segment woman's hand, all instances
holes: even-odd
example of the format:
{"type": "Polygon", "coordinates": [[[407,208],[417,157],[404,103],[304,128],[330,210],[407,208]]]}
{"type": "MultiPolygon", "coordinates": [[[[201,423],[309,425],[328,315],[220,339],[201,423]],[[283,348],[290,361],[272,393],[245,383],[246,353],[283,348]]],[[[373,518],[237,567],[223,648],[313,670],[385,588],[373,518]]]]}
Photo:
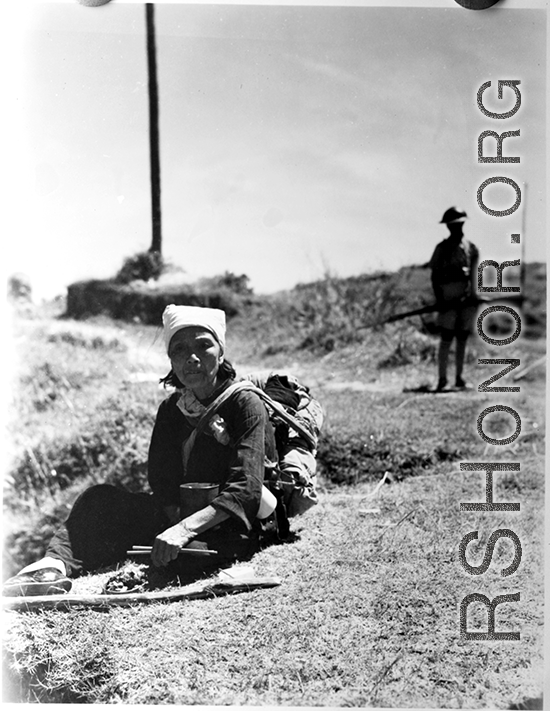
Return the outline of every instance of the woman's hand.
{"type": "Polygon", "coordinates": [[[153,565],[161,567],[176,559],[181,548],[185,547],[199,534],[215,526],[229,518],[228,514],[222,510],[218,510],[209,505],[169,528],[157,536],[154,542],[151,557],[153,565]]]}
{"type": "Polygon", "coordinates": [[[195,538],[196,534],[190,531],[183,521],[163,531],[155,539],[151,555],[153,565],[157,567],[162,567],[178,557],[179,551],[191,542],[195,538]]]}

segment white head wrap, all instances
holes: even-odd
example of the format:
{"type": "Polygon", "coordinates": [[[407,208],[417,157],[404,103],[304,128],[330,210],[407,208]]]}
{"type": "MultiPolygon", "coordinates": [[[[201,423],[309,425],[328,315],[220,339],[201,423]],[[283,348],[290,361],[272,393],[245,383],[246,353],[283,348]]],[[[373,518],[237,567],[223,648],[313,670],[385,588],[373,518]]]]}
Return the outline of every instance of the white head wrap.
{"type": "Polygon", "coordinates": [[[193,306],[178,305],[170,304],[165,309],[163,314],[164,336],[167,353],[169,345],[171,339],[176,332],[184,328],[192,326],[201,327],[211,332],[219,343],[223,352],[225,349],[225,341],[226,321],[224,311],[212,308],[193,306]]]}

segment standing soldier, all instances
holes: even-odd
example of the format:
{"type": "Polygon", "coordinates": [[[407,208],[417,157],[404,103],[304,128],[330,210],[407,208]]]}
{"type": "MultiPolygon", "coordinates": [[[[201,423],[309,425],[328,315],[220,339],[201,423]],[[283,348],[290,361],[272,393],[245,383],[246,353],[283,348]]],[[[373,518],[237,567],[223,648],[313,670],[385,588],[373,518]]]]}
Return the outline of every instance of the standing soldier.
{"type": "Polygon", "coordinates": [[[467,216],[465,212],[458,211],[454,206],[446,210],[440,223],[445,224],[449,231],[449,236],[437,245],[429,263],[433,288],[439,311],[438,324],[440,328],[440,344],[438,358],[439,378],[436,391],[443,391],[447,384],[447,369],[450,347],[454,337],[456,340],[456,378],[455,383],[457,388],[464,389],[468,387],[462,376],[467,339],[471,332],[476,313],[475,294],[475,282],[479,252],[474,244],[463,238],[463,224],[467,216]]]}

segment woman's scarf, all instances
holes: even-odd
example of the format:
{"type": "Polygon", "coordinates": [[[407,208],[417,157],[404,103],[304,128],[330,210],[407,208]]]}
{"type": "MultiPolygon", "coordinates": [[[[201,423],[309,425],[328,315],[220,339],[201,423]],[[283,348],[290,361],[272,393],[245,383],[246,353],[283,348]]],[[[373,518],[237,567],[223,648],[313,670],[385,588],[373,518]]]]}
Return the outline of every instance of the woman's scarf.
{"type": "MultiPolygon", "coordinates": [[[[196,396],[191,389],[185,387],[177,390],[180,394],[177,404],[178,409],[181,411],[191,425],[195,427],[204,412],[207,408],[196,396]]],[[[207,430],[220,444],[225,445],[229,444],[230,440],[225,421],[218,414],[214,414],[207,426],[207,430]]]]}

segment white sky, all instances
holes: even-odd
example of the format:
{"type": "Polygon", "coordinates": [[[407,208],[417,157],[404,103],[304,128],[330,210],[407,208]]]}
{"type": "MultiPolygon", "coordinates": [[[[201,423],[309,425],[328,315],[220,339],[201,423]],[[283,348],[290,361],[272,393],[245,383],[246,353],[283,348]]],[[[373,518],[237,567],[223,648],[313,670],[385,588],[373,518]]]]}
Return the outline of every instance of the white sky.
{"type": "MultiPolygon", "coordinates": [[[[527,261],[545,260],[546,64],[546,10],[493,8],[475,13],[449,1],[444,8],[156,4],[164,256],[195,277],[231,272],[248,274],[257,293],[270,292],[322,277],[327,269],[340,277],[426,261],[447,230],[437,222],[452,204],[469,212],[466,235],[479,246],[483,259],[518,259],[522,248],[510,245],[510,233],[521,232],[527,261]],[[508,218],[485,216],[476,203],[477,188],[486,178],[502,175],[527,184],[523,208],[508,218]],[[484,117],[476,106],[476,93],[482,82],[519,79],[523,106],[513,118],[501,122],[484,117]],[[477,135],[485,130],[521,130],[521,137],[506,139],[504,154],[521,156],[521,164],[481,165],[477,163],[477,135]]],[[[145,5],[114,2],[94,9],[74,3],[37,3],[12,26],[19,54],[14,53],[13,169],[8,172],[16,220],[10,221],[9,270],[29,274],[35,296],[54,296],[76,279],[113,277],[125,257],[148,248],[151,242],[145,5]]],[[[489,188],[485,200],[497,209],[513,203],[512,189],[489,188]]],[[[506,110],[513,105],[512,91],[500,102],[486,97],[493,110],[506,110]]]]}

